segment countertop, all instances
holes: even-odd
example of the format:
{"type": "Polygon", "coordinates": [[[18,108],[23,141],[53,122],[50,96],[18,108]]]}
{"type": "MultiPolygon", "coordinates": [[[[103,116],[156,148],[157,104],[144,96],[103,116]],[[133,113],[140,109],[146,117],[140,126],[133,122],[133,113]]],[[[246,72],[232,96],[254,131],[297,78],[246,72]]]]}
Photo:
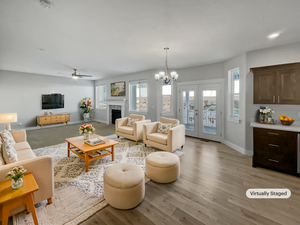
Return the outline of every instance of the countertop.
{"type": "Polygon", "coordinates": [[[289,126],[283,125],[282,125],[279,120],[279,124],[274,125],[270,124],[264,124],[257,122],[251,122],[250,125],[251,127],[262,128],[268,129],[281,130],[295,132],[299,132],[300,134],[300,127],[299,125],[295,125],[293,124],[289,126]]]}

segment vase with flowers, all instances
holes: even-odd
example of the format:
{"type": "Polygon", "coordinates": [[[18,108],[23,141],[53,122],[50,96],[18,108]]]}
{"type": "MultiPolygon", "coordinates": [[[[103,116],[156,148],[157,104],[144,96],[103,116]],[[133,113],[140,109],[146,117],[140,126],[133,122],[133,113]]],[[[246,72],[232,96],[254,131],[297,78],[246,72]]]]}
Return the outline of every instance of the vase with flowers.
{"type": "Polygon", "coordinates": [[[85,124],[81,126],[80,125],[79,132],[79,133],[84,135],[84,140],[89,140],[90,138],[90,134],[94,132],[95,130],[95,128],[90,124],[85,124]]]}
{"type": "Polygon", "coordinates": [[[267,107],[263,109],[261,109],[259,110],[260,114],[260,122],[263,123],[272,123],[272,114],[274,114],[274,110],[271,109],[267,107]]]}
{"type": "Polygon", "coordinates": [[[89,121],[90,113],[92,113],[93,109],[92,106],[92,102],[90,98],[83,98],[80,102],[80,108],[84,110],[83,111],[84,122],[88,122],[89,121]]]}
{"type": "Polygon", "coordinates": [[[11,187],[15,190],[21,188],[23,184],[23,180],[22,178],[27,170],[24,169],[23,166],[16,166],[18,167],[13,167],[13,170],[8,172],[5,177],[5,178],[9,178],[8,177],[12,179],[11,183],[11,187]]]}

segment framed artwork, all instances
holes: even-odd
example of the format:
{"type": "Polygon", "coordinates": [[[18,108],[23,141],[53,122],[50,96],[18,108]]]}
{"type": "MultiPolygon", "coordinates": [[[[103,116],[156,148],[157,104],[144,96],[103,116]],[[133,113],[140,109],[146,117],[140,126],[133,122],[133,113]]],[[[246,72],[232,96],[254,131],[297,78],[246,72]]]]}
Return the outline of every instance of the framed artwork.
{"type": "Polygon", "coordinates": [[[126,85],[125,81],[123,82],[124,81],[120,82],[111,83],[111,96],[125,96],[125,86],[126,88],[125,83],[126,85]]]}

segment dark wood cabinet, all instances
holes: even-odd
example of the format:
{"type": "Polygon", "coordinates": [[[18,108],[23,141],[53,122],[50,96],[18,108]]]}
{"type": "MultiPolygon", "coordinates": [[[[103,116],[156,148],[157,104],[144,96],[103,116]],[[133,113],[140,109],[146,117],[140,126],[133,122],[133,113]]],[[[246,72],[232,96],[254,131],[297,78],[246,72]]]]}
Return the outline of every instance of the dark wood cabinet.
{"type": "Polygon", "coordinates": [[[300,63],[292,63],[294,64],[289,64],[273,66],[264,67],[256,68],[252,68],[251,71],[254,75],[254,104],[289,104],[291,105],[296,104],[300,104],[300,63]]]}
{"type": "Polygon", "coordinates": [[[253,156],[253,167],[259,166],[262,167],[282,172],[294,175],[297,175],[297,151],[298,143],[297,138],[298,133],[296,132],[285,131],[268,129],[260,128],[253,128],[254,149],[253,156]]]}
{"type": "Polygon", "coordinates": [[[276,100],[275,98],[276,94],[276,74],[274,71],[262,70],[263,71],[258,71],[255,73],[254,80],[254,103],[257,104],[263,103],[264,104],[274,104],[276,100]]]}

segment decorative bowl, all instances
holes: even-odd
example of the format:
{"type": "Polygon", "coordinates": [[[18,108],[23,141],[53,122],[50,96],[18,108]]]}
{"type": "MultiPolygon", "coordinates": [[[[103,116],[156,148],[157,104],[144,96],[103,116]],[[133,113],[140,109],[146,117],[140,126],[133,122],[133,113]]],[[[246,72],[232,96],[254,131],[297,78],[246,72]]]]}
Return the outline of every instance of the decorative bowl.
{"type": "Polygon", "coordinates": [[[282,125],[290,126],[291,125],[294,123],[294,119],[293,121],[285,121],[281,120],[282,125]]]}

